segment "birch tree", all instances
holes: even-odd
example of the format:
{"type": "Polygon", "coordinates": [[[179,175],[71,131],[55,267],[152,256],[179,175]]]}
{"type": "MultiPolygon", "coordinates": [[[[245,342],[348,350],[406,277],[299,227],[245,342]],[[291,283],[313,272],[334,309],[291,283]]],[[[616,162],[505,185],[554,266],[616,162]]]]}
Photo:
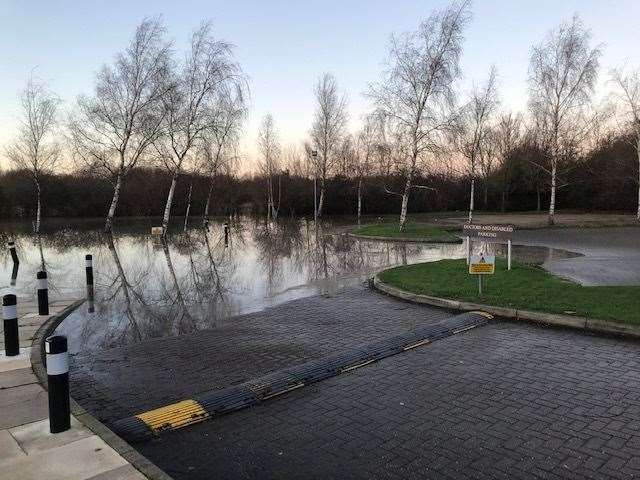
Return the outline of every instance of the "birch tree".
{"type": "Polygon", "coordinates": [[[631,134],[632,143],[636,152],[638,169],[637,176],[633,179],[638,186],[638,198],[636,218],[640,222],[640,70],[636,70],[625,74],[623,70],[619,69],[612,72],[612,79],[616,86],[617,92],[622,109],[623,117],[626,123],[625,127],[631,134]]]}
{"type": "Polygon", "coordinates": [[[596,83],[601,52],[598,47],[591,48],[591,32],[584,28],[578,16],[551,31],[543,42],[533,48],[530,61],[529,74],[529,86],[530,94],[529,105],[543,149],[549,152],[549,169],[544,169],[550,178],[550,199],[548,216],[549,224],[553,226],[556,206],[556,195],[559,164],[571,154],[579,143],[580,137],[588,127],[586,115],[596,83]]]}
{"type": "Polygon", "coordinates": [[[379,141],[378,134],[378,119],[373,115],[369,115],[365,117],[361,130],[357,133],[356,138],[354,161],[353,168],[353,174],[357,183],[357,219],[359,225],[361,221],[363,185],[365,179],[371,172],[375,154],[376,155],[379,141]]]}
{"type": "Polygon", "coordinates": [[[456,99],[454,83],[460,74],[459,62],[462,51],[463,30],[470,17],[469,1],[458,4],[454,4],[443,10],[432,13],[414,32],[392,37],[387,69],[381,82],[372,86],[369,93],[379,111],[407,143],[406,152],[401,159],[404,184],[399,222],[400,232],[405,228],[410,193],[422,162],[437,151],[445,133],[449,132],[455,117],[452,112],[456,99]]]}
{"type": "Polygon", "coordinates": [[[113,182],[113,194],[105,222],[105,231],[111,231],[122,187],[127,176],[146,155],[150,146],[161,135],[162,101],[169,88],[167,78],[169,71],[169,43],[164,40],[165,29],[159,19],[146,19],[137,28],[128,48],[117,55],[112,65],[104,65],[96,76],[95,91],[92,97],[82,96],[78,99],[77,111],[70,120],[70,130],[75,152],[90,168],[109,176],[113,182]]]}
{"type": "MultiPolygon", "coordinates": [[[[491,117],[498,105],[496,86],[496,69],[492,67],[488,77],[483,85],[474,87],[469,103],[465,106],[461,120],[461,151],[467,159],[470,179],[470,195],[468,217],[468,223],[472,223],[474,210],[476,177],[479,165],[483,160],[488,160],[486,154],[483,156],[483,147],[489,146],[489,124],[491,117]]],[[[485,162],[484,166],[489,165],[485,162]]]]}
{"type": "Polygon", "coordinates": [[[521,144],[522,138],[522,115],[509,112],[501,115],[498,120],[495,129],[496,141],[497,159],[500,164],[501,174],[501,210],[503,213],[506,209],[506,204],[507,196],[511,190],[511,184],[514,171],[514,164],[516,160],[513,155],[517,147],[521,144]]]}
{"type": "Polygon", "coordinates": [[[205,131],[215,127],[215,115],[218,93],[226,87],[229,82],[237,81],[240,76],[240,68],[234,59],[231,44],[213,38],[211,23],[205,22],[192,34],[188,53],[183,63],[175,68],[169,82],[171,88],[163,98],[164,115],[163,124],[163,135],[155,145],[160,158],[171,173],[172,177],[163,215],[163,233],[167,232],[175,189],[186,159],[203,136],[205,131]]]}
{"type": "Polygon", "coordinates": [[[233,153],[238,143],[243,121],[246,116],[246,93],[241,84],[236,84],[235,88],[225,89],[219,95],[214,114],[215,121],[212,127],[204,132],[199,154],[201,170],[205,173],[209,181],[208,191],[205,203],[203,218],[203,226],[208,225],[211,199],[216,180],[221,173],[231,174],[234,165],[233,159],[238,157],[233,153]]]}
{"type": "Polygon", "coordinates": [[[18,135],[7,147],[5,152],[7,157],[16,168],[26,170],[33,180],[36,191],[36,216],[34,224],[34,233],[40,233],[42,209],[42,176],[53,173],[60,157],[60,151],[59,146],[53,137],[57,126],[57,114],[59,103],[58,97],[48,89],[46,84],[32,77],[28,81],[26,86],[21,95],[22,116],[20,123],[18,135]]]}
{"type": "Polygon", "coordinates": [[[325,73],[318,82],[315,89],[315,94],[317,105],[314,121],[310,132],[313,148],[319,153],[315,159],[315,174],[320,176],[320,194],[317,209],[317,216],[321,217],[326,195],[326,180],[336,162],[336,158],[344,135],[347,121],[347,97],[339,94],[336,80],[332,75],[325,73]]]}
{"type": "Polygon", "coordinates": [[[278,191],[278,202],[277,207],[275,202],[274,185],[275,177],[279,174],[281,150],[278,134],[276,130],[273,118],[271,114],[267,114],[263,119],[258,132],[258,146],[261,156],[259,164],[259,168],[262,174],[266,177],[267,187],[267,219],[277,220],[278,211],[280,204],[280,188],[278,191]]]}

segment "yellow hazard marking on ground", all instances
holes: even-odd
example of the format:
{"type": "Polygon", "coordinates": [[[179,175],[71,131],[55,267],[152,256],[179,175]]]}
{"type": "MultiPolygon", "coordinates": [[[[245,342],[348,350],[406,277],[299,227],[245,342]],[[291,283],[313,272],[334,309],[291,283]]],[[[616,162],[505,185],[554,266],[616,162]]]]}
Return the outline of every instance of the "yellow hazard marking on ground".
{"type": "Polygon", "coordinates": [[[472,311],[468,313],[477,314],[483,316],[488,319],[493,319],[494,317],[493,315],[487,312],[481,311],[472,311]]]}
{"type": "Polygon", "coordinates": [[[136,415],[142,421],[154,432],[171,429],[175,429],[187,425],[199,422],[209,417],[209,413],[196,401],[189,399],[136,415]]]}
{"type": "Polygon", "coordinates": [[[432,342],[428,339],[424,339],[424,340],[417,342],[417,343],[406,346],[403,349],[403,351],[406,351],[424,345],[431,343],[432,342]]]}
{"type": "Polygon", "coordinates": [[[479,325],[472,325],[468,326],[462,327],[453,331],[452,334],[455,335],[462,332],[472,329],[477,327],[479,325]]]}
{"type": "Polygon", "coordinates": [[[288,386],[286,389],[273,393],[264,397],[263,400],[269,399],[286,393],[302,387],[306,384],[302,383],[300,383],[288,386]]]}
{"type": "Polygon", "coordinates": [[[375,360],[376,359],[371,359],[361,363],[347,367],[342,368],[339,373],[343,373],[354,370],[374,362],[375,360]]]}

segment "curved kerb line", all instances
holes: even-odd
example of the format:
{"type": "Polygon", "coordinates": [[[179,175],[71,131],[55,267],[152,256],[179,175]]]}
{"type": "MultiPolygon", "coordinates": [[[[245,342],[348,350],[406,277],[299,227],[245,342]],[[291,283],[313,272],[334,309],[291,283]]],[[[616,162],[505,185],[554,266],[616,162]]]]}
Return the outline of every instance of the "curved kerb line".
{"type": "Polygon", "coordinates": [[[239,385],[203,393],[191,398],[122,419],[114,423],[114,428],[122,437],[131,442],[141,441],[158,434],[198,423],[213,417],[248,407],[330,377],[355,370],[377,361],[469,330],[487,323],[493,316],[485,312],[475,311],[454,316],[448,320],[439,324],[421,327],[415,330],[367,345],[362,345],[352,350],[315,360],[293,367],[284,369],[239,385]]]}

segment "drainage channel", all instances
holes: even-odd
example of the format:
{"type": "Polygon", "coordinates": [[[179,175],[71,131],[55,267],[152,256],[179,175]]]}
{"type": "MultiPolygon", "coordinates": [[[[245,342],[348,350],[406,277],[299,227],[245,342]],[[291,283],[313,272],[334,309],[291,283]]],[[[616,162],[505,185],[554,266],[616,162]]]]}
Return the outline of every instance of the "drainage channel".
{"type": "Polygon", "coordinates": [[[248,407],[310,384],[359,368],[385,358],[465,331],[485,324],[492,316],[484,312],[469,312],[455,316],[438,324],[423,326],[401,334],[368,344],[358,346],[349,350],[276,371],[272,373],[234,386],[201,393],[191,398],[116,421],[113,426],[115,431],[127,441],[132,443],[144,441],[155,435],[201,422],[207,419],[248,407]]]}

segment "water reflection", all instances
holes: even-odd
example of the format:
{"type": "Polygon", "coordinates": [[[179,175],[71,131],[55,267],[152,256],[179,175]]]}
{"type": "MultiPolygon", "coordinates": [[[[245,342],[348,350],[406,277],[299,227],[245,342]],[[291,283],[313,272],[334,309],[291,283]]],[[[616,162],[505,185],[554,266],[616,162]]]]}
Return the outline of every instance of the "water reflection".
{"type": "MultiPolygon", "coordinates": [[[[192,229],[169,236],[166,241],[148,234],[146,226],[131,226],[112,236],[107,236],[96,230],[66,228],[37,237],[26,233],[0,234],[5,243],[11,237],[16,243],[21,263],[17,272],[7,252],[0,265],[1,291],[11,290],[23,295],[35,295],[36,271],[46,269],[54,296],[81,298],[86,295],[84,262],[85,254],[93,254],[95,286],[95,309],[91,314],[87,303],[64,322],[61,330],[70,337],[70,345],[75,351],[94,346],[105,348],[137,342],[151,338],[184,334],[207,328],[214,328],[234,315],[258,310],[296,298],[315,294],[332,295],[341,287],[361,282],[383,267],[449,258],[463,258],[466,252],[464,244],[428,245],[424,244],[362,241],[340,233],[340,224],[329,224],[320,229],[304,219],[293,219],[271,224],[259,219],[243,218],[230,222],[227,242],[222,221],[211,223],[208,230],[192,229]]],[[[514,259],[540,263],[550,257],[567,256],[567,252],[539,247],[514,246],[514,259]]],[[[505,254],[503,245],[485,246],[487,253],[505,254]]]]}

